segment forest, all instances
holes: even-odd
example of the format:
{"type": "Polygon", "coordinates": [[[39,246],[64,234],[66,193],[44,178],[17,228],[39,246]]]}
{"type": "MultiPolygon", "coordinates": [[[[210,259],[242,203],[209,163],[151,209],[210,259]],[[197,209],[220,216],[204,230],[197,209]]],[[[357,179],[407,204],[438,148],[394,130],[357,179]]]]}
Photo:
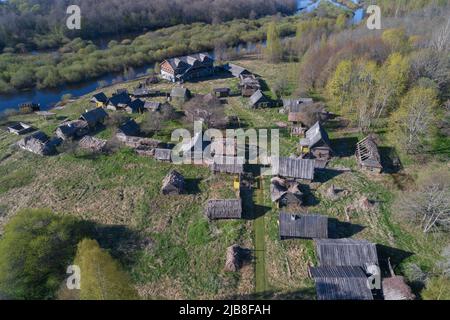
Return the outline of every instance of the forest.
{"type": "Polygon", "coordinates": [[[140,33],[150,30],[181,24],[187,24],[195,22],[218,23],[240,18],[248,18],[253,19],[278,13],[285,14],[291,14],[295,12],[297,7],[295,0],[74,0],[10,0],[0,3],[0,51],[6,47],[19,52],[28,50],[54,48],[77,37],[85,39],[97,39],[103,36],[115,36],[133,33],[140,33]],[[81,8],[82,24],[81,30],[69,30],[66,26],[65,20],[68,16],[65,11],[69,5],[77,5],[81,8]]]}

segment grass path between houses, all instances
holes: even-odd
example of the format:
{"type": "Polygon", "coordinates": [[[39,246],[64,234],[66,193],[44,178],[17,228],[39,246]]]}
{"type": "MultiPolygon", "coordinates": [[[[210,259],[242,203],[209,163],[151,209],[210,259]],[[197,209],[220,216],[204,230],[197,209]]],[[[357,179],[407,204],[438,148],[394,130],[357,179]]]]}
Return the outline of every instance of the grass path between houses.
{"type": "Polygon", "coordinates": [[[265,249],[266,249],[265,242],[265,233],[264,202],[264,196],[263,179],[260,179],[261,182],[253,197],[255,205],[254,208],[254,213],[256,218],[254,222],[254,230],[255,252],[255,289],[256,293],[263,293],[268,291],[268,284],[266,274],[265,249]]]}

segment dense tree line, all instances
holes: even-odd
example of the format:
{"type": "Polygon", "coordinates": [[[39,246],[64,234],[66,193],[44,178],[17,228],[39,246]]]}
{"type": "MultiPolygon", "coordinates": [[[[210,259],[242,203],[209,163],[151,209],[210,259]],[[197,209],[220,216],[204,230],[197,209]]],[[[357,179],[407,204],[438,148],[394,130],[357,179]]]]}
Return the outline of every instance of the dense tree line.
{"type": "Polygon", "coordinates": [[[0,1],[0,50],[6,47],[19,51],[27,49],[56,47],[68,40],[78,37],[85,39],[96,39],[105,35],[118,35],[156,29],[181,24],[186,24],[195,22],[218,23],[240,18],[248,18],[253,19],[267,15],[280,14],[292,14],[297,8],[295,0],[10,0],[4,3],[0,1]],[[81,9],[82,21],[82,29],[73,31],[68,30],[65,23],[67,7],[72,4],[79,5],[81,9]]]}

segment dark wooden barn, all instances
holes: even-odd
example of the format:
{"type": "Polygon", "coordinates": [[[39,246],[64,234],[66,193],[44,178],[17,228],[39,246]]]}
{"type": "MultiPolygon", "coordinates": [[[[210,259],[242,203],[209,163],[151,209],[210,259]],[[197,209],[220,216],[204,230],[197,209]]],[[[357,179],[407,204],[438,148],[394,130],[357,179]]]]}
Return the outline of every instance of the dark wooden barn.
{"type": "Polygon", "coordinates": [[[336,266],[332,267],[329,266],[325,267],[317,267],[308,269],[311,277],[315,282],[317,298],[319,300],[373,300],[373,296],[369,286],[368,278],[364,271],[361,267],[347,266],[336,266]]]}
{"type": "Polygon", "coordinates": [[[80,119],[86,121],[89,127],[92,128],[98,127],[100,125],[104,124],[105,120],[108,116],[107,112],[102,108],[96,108],[89,111],[87,111],[81,115],[80,119]]]}
{"type": "Polygon", "coordinates": [[[318,260],[321,266],[359,266],[365,269],[369,266],[374,265],[379,266],[376,245],[365,240],[343,239],[316,239],[315,243],[318,260]]]}
{"type": "Polygon", "coordinates": [[[273,157],[272,160],[272,166],[273,174],[282,177],[286,178],[299,179],[310,181],[314,180],[315,165],[315,161],[310,159],[296,159],[284,157],[273,157]]]}
{"type": "Polygon", "coordinates": [[[240,199],[229,199],[227,200],[209,200],[206,205],[205,210],[205,214],[210,220],[223,219],[242,219],[242,205],[240,199]]]}
{"type": "Polygon", "coordinates": [[[283,240],[296,238],[307,239],[312,239],[319,238],[324,239],[328,238],[328,217],[320,215],[316,215],[310,214],[304,215],[293,213],[280,212],[279,217],[279,227],[280,239],[283,240]]]}

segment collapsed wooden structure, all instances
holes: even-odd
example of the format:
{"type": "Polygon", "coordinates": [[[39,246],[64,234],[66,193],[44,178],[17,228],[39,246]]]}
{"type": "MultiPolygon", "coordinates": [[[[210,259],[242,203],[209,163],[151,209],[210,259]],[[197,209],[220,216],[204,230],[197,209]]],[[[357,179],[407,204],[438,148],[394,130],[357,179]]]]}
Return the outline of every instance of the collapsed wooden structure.
{"type": "Polygon", "coordinates": [[[86,150],[88,150],[92,152],[103,152],[107,144],[107,140],[101,139],[95,137],[89,136],[84,136],[78,143],[80,148],[86,150]]]}
{"type": "Polygon", "coordinates": [[[223,219],[242,219],[242,205],[240,199],[226,199],[224,200],[209,200],[206,205],[205,209],[205,213],[206,217],[210,220],[223,219]]]}
{"type": "Polygon", "coordinates": [[[228,272],[234,272],[239,271],[239,270],[242,266],[246,257],[245,256],[245,249],[241,248],[239,245],[235,244],[227,248],[226,255],[226,261],[224,270],[228,272]]]}
{"type": "Polygon", "coordinates": [[[356,157],[359,167],[366,170],[377,173],[381,173],[383,168],[381,162],[381,160],[377,145],[373,137],[372,136],[368,136],[357,143],[356,148],[356,157]]]}
{"type": "Polygon", "coordinates": [[[38,131],[24,138],[17,142],[17,145],[22,149],[33,153],[39,155],[44,156],[53,155],[56,151],[56,147],[59,143],[60,139],[50,139],[43,131],[38,131]]]}
{"type": "Polygon", "coordinates": [[[184,193],[185,185],[185,180],[183,176],[178,172],[174,170],[173,170],[163,179],[162,184],[161,193],[164,195],[178,195],[184,193]]]}
{"type": "Polygon", "coordinates": [[[305,214],[305,215],[294,213],[281,212],[279,215],[279,235],[281,240],[292,239],[296,238],[305,239],[328,238],[328,217],[321,215],[305,214]]]}
{"type": "Polygon", "coordinates": [[[277,203],[278,207],[300,207],[303,202],[303,194],[300,190],[300,186],[298,182],[294,181],[288,181],[284,179],[278,177],[274,177],[271,180],[270,190],[272,203],[273,202],[277,203]]]}

